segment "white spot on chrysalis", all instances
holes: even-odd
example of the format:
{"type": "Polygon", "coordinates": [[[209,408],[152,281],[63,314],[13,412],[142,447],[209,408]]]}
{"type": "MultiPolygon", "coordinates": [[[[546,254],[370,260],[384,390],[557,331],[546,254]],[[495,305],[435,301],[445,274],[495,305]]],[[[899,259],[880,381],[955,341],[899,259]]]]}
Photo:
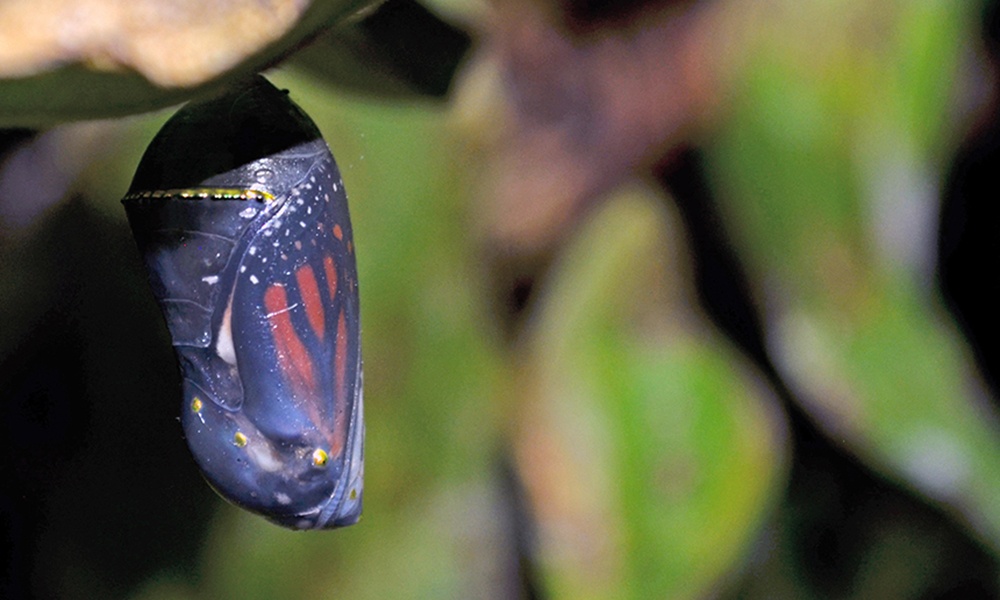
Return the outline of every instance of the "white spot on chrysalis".
{"type": "Polygon", "coordinates": [[[259,282],[258,278],[254,275],[250,275],[249,280],[254,284],[258,284],[259,282]]]}
{"type": "Polygon", "coordinates": [[[201,278],[202,281],[210,285],[216,284],[219,278],[217,275],[211,275],[209,276],[205,276],[201,278]]]}
{"type": "Polygon", "coordinates": [[[231,296],[229,302],[226,307],[217,337],[216,348],[216,352],[221,359],[232,366],[236,366],[237,363],[231,328],[232,298],[231,296]]]}
{"type": "Polygon", "coordinates": [[[270,444],[254,444],[247,447],[247,455],[257,466],[266,471],[273,472],[279,471],[283,467],[283,463],[274,451],[270,444]]]}

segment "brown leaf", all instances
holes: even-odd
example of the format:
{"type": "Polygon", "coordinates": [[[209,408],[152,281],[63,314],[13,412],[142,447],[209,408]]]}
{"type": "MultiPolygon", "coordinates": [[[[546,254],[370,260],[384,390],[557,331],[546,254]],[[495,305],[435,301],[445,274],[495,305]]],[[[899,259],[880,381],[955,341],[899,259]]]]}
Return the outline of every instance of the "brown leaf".
{"type": "Polygon", "coordinates": [[[311,0],[76,0],[3,0],[0,8],[0,78],[19,78],[38,74],[66,64],[81,63],[100,71],[135,70],[161,87],[193,86],[218,76],[289,32],[310,5],[311,0]]]}
{"type": "Polygon", "coordinates": [[[496,17],[487,42],[488,55],[499,65],[512,115],[498,145],[492,168],[492,182],[484,204],[494,239],[530,253],[548,245],[572,224],[591,201],[658,160],[672,147],[690,136],[709,120],[720,98],[720,40],[726,32],[714,3],[683,5],[651,3],[650,8],[624,19],[598,23],[580,32],[566,26],[562,19],[525,0],[508,0],[496,3],[496,17]]]}

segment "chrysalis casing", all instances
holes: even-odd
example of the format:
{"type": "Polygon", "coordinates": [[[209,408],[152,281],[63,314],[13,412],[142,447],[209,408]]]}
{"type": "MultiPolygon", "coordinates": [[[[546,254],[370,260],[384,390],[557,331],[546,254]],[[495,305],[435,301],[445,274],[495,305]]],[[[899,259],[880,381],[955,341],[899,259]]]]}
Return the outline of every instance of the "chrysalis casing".
{"type": "Polygon", "coordinates": [[[145,153],[123,202],[155,296],[165,316],[179,362],[183,381],[182,425],[190,448],[206,479],[223,497],[278,524],[299,530],[353,525],[361,515],[364,434],[358,288],[352,233],[345,190],[334,158],[313,122],[283,93],[260,76],[220,97],[184,107],[164,125],[145,153]]]}

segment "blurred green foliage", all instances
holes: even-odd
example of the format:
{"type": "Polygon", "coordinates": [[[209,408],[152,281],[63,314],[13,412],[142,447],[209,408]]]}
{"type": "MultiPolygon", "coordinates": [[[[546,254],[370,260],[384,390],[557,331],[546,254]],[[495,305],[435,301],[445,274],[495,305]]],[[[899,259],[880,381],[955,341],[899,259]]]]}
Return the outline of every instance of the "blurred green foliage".
{"type": "MultiPolygon", "coordinates": [[[[608,540],[564,549],[542,543],[542,558],[549,566],[554,597],[579,598],[634,597],[696,597],[705,593],[745,552],[773,501],[783,462],[779,443],[781,426],[767,410],[775,400],[745,362],[690,306],[691,289],[670,277],[683,272],[684,251],[676,217],[666,214],[650,190],[629,190],[616,197],[577,234],[545,290],[534,333],[523,359],[533,365],[541,392],[529,398],[518,417],[526,430],[538,430],[533,444],[557,443],[573,459],[558,461],[559,452],[535,455],[554,462],[546,468],[553,479],[559,470],[571,470],[570,481],[543,487],[542,507],[554,502],[546,496],[568,494],[583,519],[597,523],[608,540]]],[[[535,467],[526,467],[530,486],[535,467]]]]}
{"type": "Polygon", "coordinates": [[[763,301],[776,358],[797,395],[874,467],[962,513],[995,548],[999,547],[1000,443],[993,420],[983,418],[983,397],[969,350],[963,346],[931,283],[937,195],[933,181],[941,177],[957,133],[948,127],[964,36],[975,27],[976,11],[969,5],[930,1],[887,6],[862,3],[820,8],[805,5],[790,9],[778,26],[783,35],[763,36],[742,76],[743,85],[730,116],[709,146],[722,193],[728,226],[750,270],[757,294],[763,301]],[[877,42],[860,40],[856,30],[880,18],[877,42]]]}

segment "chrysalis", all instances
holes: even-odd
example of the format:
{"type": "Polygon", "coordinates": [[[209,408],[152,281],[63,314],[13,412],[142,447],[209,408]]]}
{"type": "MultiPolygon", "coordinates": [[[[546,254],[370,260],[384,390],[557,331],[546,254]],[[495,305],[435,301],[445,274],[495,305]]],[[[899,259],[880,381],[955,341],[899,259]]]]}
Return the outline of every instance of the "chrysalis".
{"type": "Polygon", "coordinates": [[[206,479],[223,497],[278,524],[296,529],[318,529],[352,525],[361,515],[364,434],[358,288],[352,233],[345,191],[337,165],[314,123],[288,97],[260,76],[220,97],[186,106],[165,124],[145,153],[123,202],[155,296],[165,316],[180,366],[183,383],[182,425],[190,448],[206,479]]]}

